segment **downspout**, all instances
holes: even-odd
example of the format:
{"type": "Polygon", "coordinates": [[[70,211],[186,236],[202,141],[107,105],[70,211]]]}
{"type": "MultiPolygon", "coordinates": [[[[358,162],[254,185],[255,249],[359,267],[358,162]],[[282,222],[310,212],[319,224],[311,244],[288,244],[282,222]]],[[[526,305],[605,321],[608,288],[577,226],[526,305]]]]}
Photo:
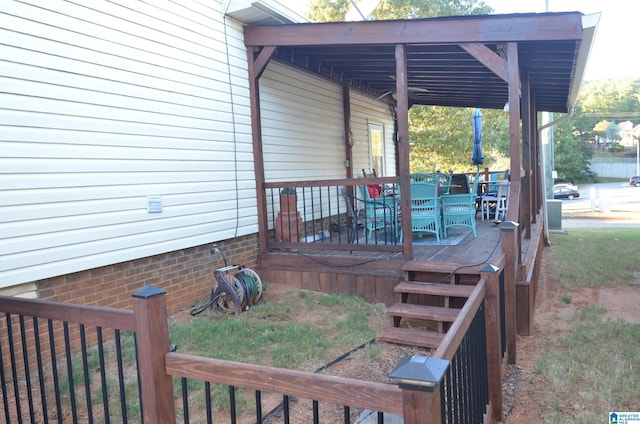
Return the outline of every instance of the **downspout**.
{"type": "MultiPolygon", "coordinates": [[[[542,131],[548,128],[556,125],[566,120],[571,118],[574,114],[575,109],[572,107],[568,113],[557,119],[549,122],[545,124],[538,129],[538,139],[540,143],[542,131]]],[[[544,240],[545,246],[550,246],[549,237],[547,205],[547,199],[546,190],[544,190],[545,194],[543,197],[544,223],[544,240]]],[[[546,172],[542,172],[542,186],[546,188],[546,172]]],[[[543,156],[543,150],[541,147],[539,150],[541,156],[543,156]]],[[[545,163],[540,159],[544,159],[539,157],[540,163],[545,163]]]]}

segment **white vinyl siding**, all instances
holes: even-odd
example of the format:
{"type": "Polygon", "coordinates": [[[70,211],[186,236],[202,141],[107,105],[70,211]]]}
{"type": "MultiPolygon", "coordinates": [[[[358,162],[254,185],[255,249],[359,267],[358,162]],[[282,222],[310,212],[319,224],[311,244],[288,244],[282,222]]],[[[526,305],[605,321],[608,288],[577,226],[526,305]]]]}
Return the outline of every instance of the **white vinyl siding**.
{"type": "MultiPolygon", "coordinates": [[[[242,24],[224,15],[225,0],[200,1],[60,0],[5,0],[0,11],[0,243],[0,288],[205,244],[258,232],[246,49],[243,43],[242,24]],[[162,213],[147,213],[147,196],[162,198],[162,213]]],[[[345,174],[342,86],[272,61],[260,82],[266,180],[277,181],[344,178],[345,174]]],[[[361,95],[352,95],[358,163],[367,161],[366,126],[369,120],[383,124],[386,132],[393,129],[387,107],[361,95]]],[[[386,133],[386,147],[394,146],[386,133]]],[[[386,161],[395,160],[387,153],[386,161]]]]}
{"type": "Polygon", "coordinates": [[[6,286],[138,258],[256,232],[257,226],[246,56],[240,23],[223,18],[222,2],[171,1],[133,2],[125,0],[88,2],[55,0],[41,1],[5,1],[0,12],[0,209],[0,288],[6,286]],[[162,196],[163,212],[151,214],[145,208],[149,196],[162,196]]]}
{"type": "MultiPolygon", "coordinates": [[[[260,88],[265,175],[267,181],[288,181],[318,179],[346,178],[345,162],[342,87],[326,80],[306,73],[302,73],[277,62],[271,62],[263,75],[260,88]]],[[[393,137],[393,122],[388,105],[352,90],[350,94],[351,102],[351,126],[355,142],[353,149],[354,176],[360,176],[362,168],[369,169],[370,148],[368,140],[368,123],[382,125],[385,132],[385,155],[387,176],[395,175],[395,151],[393,137]]]]}
{"type": "Polygon", "coordinates": [[[370,147],[368,137],[368,124],[381,125],[384,129],[385,167],[385,175],[378,176],[396,176],[394,126],[389,106],[382,102],[374,100],[359,93],[351,91],[351,126],[355,141],[353,149],[354,176],[362,176],[362,168],[370,172],[370,147]]]}
{"type": "Polygon", "coordinates": [[[263,146],[265,165],[265,176],[267,181],[281,181],[340,178],[345,178],[345,166],[342,91],[341,87],[309,74],[299,72],[276,62],[271,62],[260,81],[263,146]]]}
{"type": "MultiPolygon", "coordinates": [[[[284,181],[341,179],[346,177],[345,156],[343,94],[341,86],[307,73],[302,73],[280,63],[271,61],[262,78],[260,87],[263,146],[265,165],[265,177],[267,181],[284,181]]],[[[354,178],[361,176],[361,168],[369,169],[368,121],[379,123],[385,130],[386,161],[393,164],[388,166],[387,175],[395,175],[395,154],[393,150],[392,136],[387,131],[394,128],[388,107],[365,96],[351,91],[352,109],[352,129],[356,143],[354,147],[354,162],[357,166],[353,171],[354,178]]],[[[306,202],[318,200],[319,193],[316,189],[312,200],[308,192],[304,194],[306,202]]],[[[298,200],[300,210],[304,198],[299,192],[298,200]]],[[[312,216],[303,216],[304,222],[312,216]]],[[[269,209],[268,218],[274,217],[269,209]]],[[[330,210],[324,210],[325,217],[330,210]]]]}

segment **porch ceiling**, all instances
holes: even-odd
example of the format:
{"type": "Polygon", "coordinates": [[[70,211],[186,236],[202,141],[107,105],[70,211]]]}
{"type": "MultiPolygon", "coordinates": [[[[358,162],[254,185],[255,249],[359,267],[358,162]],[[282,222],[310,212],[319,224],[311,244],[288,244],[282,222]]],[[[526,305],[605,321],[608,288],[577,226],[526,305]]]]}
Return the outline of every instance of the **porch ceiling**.
{"type": "MultiPolygon", "coordinates": [[[[245,44],[250,47],[276,46],[275,59],[297,66],[365,92],[376,98],[396,91],[395,45],[402,44],[406,45],[407,59],[408,95],[410,105],[415,104],[502,109],[508,98],[508,83],[469,52],[470,43],[482,43],[483,60],[506,66],[504,50],[506,43],[517,43],[521,79],[529,81],[536,109],[553,112],[566,112],[573,107],[596,26],[585,26],[583,22],[584,15],[578,12],[556,13],[470,16],[411,20],[294,24],[271,26],[248,26],[245,30],[245,44]]],[[[381,97],[385,102],[390,96],[381,97]]]]}

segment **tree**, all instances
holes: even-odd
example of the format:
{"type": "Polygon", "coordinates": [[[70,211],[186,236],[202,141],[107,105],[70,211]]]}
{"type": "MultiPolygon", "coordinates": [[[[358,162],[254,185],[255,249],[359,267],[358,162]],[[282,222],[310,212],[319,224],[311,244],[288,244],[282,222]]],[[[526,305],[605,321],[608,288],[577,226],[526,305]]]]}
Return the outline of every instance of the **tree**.
{"type": "MultiPolygon", "coordinates": [[[[459,108],[435,106],[413,106],[409,112],[411,148],[410,157],[410,168],[412,172],[431,172],[437,169],[444,171],[451,170],[458,172],[469,172],[475,169],[471,161],[473,143],[472,116],[473,108],[459,108]]],[[[501,110],[482,109],[483,121],[483,148],[485,160],[484,165],[501,169],[509,168],[509,131],[507,115],[501,110]]]]}
{"type": "Polygon", "coordinates": [[[585,182],[592,182],[596,180],[596,175],[589,168],[589,163],[593,156],[593,151],[589,144],[576,135],[573,124],[570,119],[559,124],[554,127],[554,152],[555,170],[558,172],[558,181],[585,182]]]}
{"type": "MultiPolygon", "coordinates": [[[[482,0],[382,0],[372,13],[372,18],[376,20],[387,19],[411,19],[444,16],[488,14],[494,10],[482,0]]],[[[317,22],[329,22],[344,21],[347,12],[352,6],[350,0],[310,0],[306,14],[310,20],[317,22]]]]}

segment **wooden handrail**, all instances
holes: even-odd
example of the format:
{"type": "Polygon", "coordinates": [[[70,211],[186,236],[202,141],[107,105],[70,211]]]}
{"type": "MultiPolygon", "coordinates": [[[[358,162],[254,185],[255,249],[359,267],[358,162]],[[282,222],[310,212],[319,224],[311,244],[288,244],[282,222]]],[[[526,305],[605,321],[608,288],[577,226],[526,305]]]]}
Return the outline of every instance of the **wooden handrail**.
{"type": "Polygon", "coordinates": [[[32,317],[84,324],[88,326],[95,326],[111,328],[127,331],[135,331],[134,315],[133,311],[113,308],[55,302],[31,299],[25,299],[13,297],[0,296],[0,311],[12,314],[29,316],[32,317]]]}
{"type": "Polygon", "coordinates": [[[277,182],[265,182],[264,187],[266,189],[306,187],[344,186],[355,186],[363,184],[397,184],[400,182],[399,177],[370,177],[366,178],[352,178],[344,179],[316,180],[297,181],[277,182]]]}
{"type": "Polygon", "coordinates": [[[166,372],[171,375],[237,387],[291,395],[301,398],[341,405],[348,401],[348,406],[402,415],[402,389],[394,385],[352,379],[334,376],[243,363],[169,352],[166,356],[166,372]]]}
{"type": "Polygon", "coordinates": [[[448,360],[452,360],[462,340],[466,334],[481,304],[483,303],[486,292],[486,280],[481,278],[476,285],[472,293],[458,314],[458,316],[435,352],[432,357],[448,360]]]}

